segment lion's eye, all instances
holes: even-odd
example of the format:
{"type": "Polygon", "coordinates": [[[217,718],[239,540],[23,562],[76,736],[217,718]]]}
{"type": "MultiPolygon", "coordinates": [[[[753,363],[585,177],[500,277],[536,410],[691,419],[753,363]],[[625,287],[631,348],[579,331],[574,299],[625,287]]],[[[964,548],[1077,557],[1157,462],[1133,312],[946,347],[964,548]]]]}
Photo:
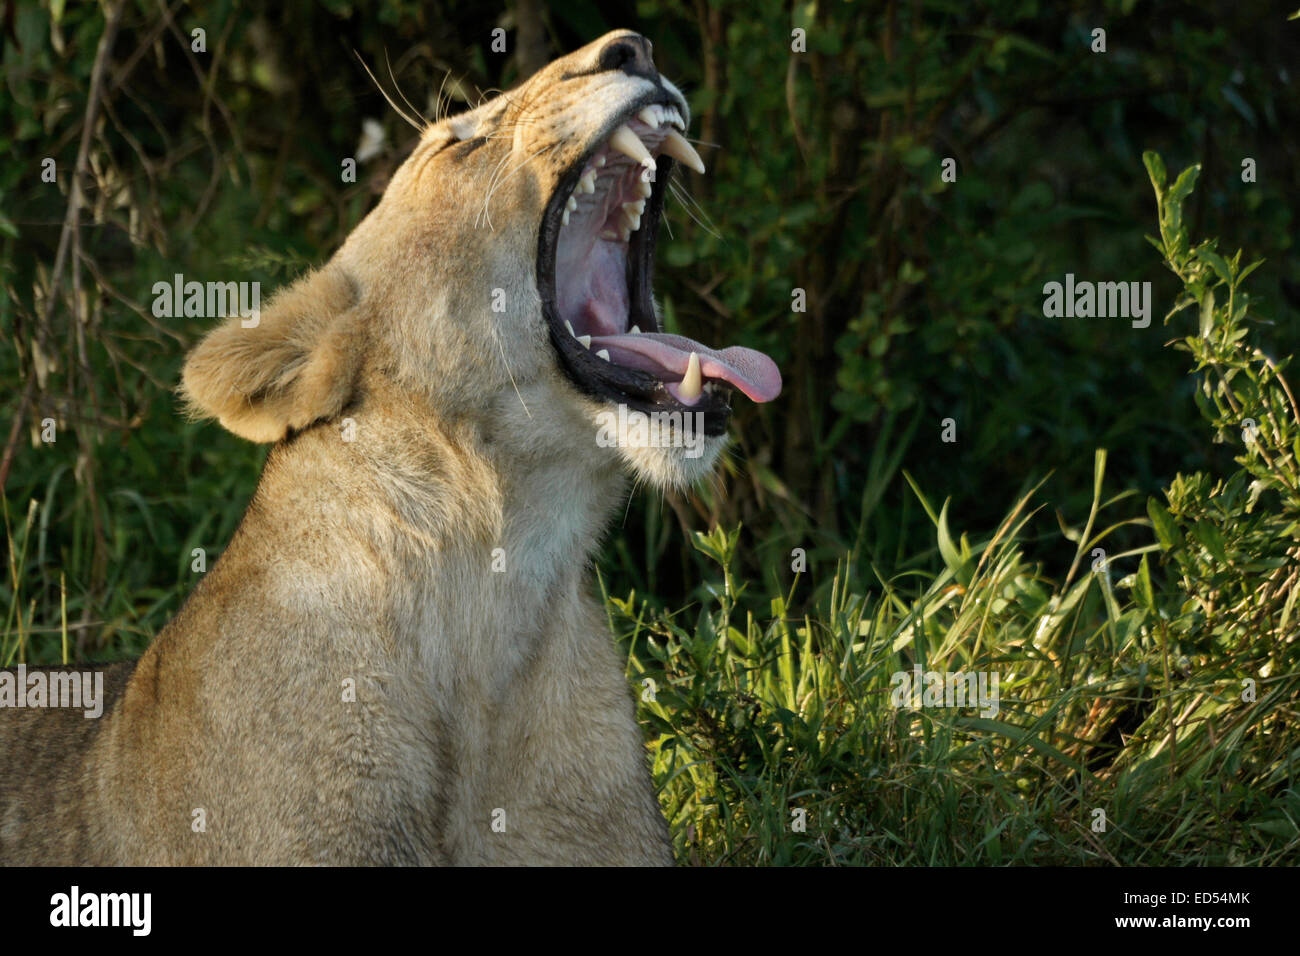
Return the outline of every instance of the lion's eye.
{"type": "Polygon", "coordinates": [[[461,158],[470,154],[480,146],[487,142],[488,137],[484,136],[475,136],[475,137],[456,143],[456,154],[457,158],[461,158]]]}

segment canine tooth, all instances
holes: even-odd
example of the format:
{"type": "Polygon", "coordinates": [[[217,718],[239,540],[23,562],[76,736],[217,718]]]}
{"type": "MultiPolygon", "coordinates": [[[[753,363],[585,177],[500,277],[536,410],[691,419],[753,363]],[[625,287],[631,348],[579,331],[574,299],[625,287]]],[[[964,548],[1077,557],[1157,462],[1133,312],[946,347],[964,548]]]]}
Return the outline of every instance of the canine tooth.
{"type": "Polygon", "coordinates": [[[601,358],[608,362],[610,361],[609,351],[602,349],[598,350],[596,354],[601,358]]]}
{"type": "Polygon", "coordinates": [[[644,108],[637,114],[639,119],[648,126],[652,127],[657,127],[661,122],[661,118],[657,114],[655,106],[651,105],[644,108]]]}
{"type": "Polygon", "coordinates": [[[568,226],[570,217],[570,212],[567,208],[562,214],[562,225],[568,226]]]}
{"type": "Polygon", "coordinates": [[[705,172],[705,167],[699,155],[684,137],[676,131],[670,129],[661,146],[661,152],[678,160],[701,174],[705,172]]]}
{"type": "Polygon", "coordinates": [[[640,334],[641,332],[638,325],[633,325],[630,330],[630,334],[640,334]]]}
{"type": "Polygon", "coordinates": [[[590,348],[592,336],[588,334],[589,335],[576,336],[577,340],[586,348],[590,348]]]}
{"type": "Polygon", "coordinates": [[[577,200],[571,195],[568,199],[566,203],[566,209],[571,212],[576,210],[578,205],[577,200]]]}
{"type": "Polygon", "coordinates": [[[576,336],[572,325],[569,320],[564,320],[564,326],[571,336],[576,336]]]}
{"type": "Polygon", "coordinates": [[[653,158],[644,144],[625,123],[619,127],[610,138],[610,146],[650,169],[656,169],[653,158]]]}
{"type": "Polygon", "coordinates": [[[692,352],[688,362],[688,367],[684,376],[678,387],[678,394],[687,399],[695,399],[702,393],[702,376],[697,352],[692,352]]]}

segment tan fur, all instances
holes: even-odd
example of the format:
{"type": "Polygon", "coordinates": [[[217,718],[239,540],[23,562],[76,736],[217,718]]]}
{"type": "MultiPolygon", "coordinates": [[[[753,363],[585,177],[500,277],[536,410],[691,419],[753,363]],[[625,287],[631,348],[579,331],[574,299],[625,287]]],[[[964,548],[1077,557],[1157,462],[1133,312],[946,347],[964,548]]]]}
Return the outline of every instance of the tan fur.
{"type": "Polygon", "coordinates": [[[362,355],[354,348],[358,341],[355,286],[341,270],[327,268],[302,279],[278,295],[254,328],[246,328],[238,318],[210,333],[190,355],[184,370],[184,394],[192,415],[216,417],[229,431],[255,442],[278,442],[290,430],[301,430],[318,420],[335,417],[354,392],[362,355]]]}
{"type": "Polygon", "coordinates": [[[649,78],[597,67],[612,34],[547,67],[517,90],[427,129],[379,203],[326,266],[281,291],[251,329],[230,318],[194,348],[184,369],[182,393],[190,409],[255,442],[277,442],[236,536],[132,671],[114,671],[112,701],[98,721],[68,711],[0,710],[0,863],[185,864],[671,863],[669,835],[653,791],[628,687],[587,570],[600,535],[624,504],[629,472],[661,485],[685,485],[710,469],[722,442],[714,438],[694,461],[677,449],[608,450],[593,441],[602,404],[582,396],[561,373],[548,340],[535,278],[539,221],[556,183],[607,118],[652,86],[649,78]],[[506,311],[491,308],[497,289],[506,311]]]}

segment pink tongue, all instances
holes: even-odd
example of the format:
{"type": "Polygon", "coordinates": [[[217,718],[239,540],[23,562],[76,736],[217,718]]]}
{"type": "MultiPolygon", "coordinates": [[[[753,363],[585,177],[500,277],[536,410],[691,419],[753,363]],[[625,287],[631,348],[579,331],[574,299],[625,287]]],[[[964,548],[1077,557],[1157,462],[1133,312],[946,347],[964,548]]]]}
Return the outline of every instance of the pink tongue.
{"type": "Polygon", "coordinates": [[[721,380],[735,386],[754,402],[767,402],[777,397],[782,387],[781,375],[776,365],[766,354],[745,347],[730,347],[717,352],[687,337],[660,333],[632,333],[593,337],[590,348],[594,352],[603,348],[609,351],[611,360],[616,364],[644,371],[663,381],[679,381],[685,374],[691,352],[698,353],[703,378],[721,380]]]}

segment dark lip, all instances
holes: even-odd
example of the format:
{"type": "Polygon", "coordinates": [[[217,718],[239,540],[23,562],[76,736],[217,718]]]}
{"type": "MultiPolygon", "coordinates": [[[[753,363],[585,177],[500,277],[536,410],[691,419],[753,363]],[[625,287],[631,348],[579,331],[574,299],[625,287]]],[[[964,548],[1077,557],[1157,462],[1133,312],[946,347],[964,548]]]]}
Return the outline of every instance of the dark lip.
{"type": "MultiPolygon", "coordinates": [[[[565,201],[575,186],[588,160],[608,139],[615,129],[647,105],[679,106],[673,99],[652,93],[610,120],[581,157],[560,179],[544,211],[539,232],[537,282],[553,348],[567,377],[581,392],[599,400],[622,404],[645,413],[662,412],[703,413],[704,434],[715,437],[724,434],[730,413],[730,388],[718,382],[693,405],[686,405],[673,398],[663,383],[644,372],[612,364],[594,355],[565,330],[556,305],[556,252],[565,201]]],[[[657,171],[640,228],[632,235],[628,251],[630,324],[651,332],[660,332],[652,304],[654,250],[668,184],[675,164],[671,158],[661,155],[656,158],[657,171]]]]}

